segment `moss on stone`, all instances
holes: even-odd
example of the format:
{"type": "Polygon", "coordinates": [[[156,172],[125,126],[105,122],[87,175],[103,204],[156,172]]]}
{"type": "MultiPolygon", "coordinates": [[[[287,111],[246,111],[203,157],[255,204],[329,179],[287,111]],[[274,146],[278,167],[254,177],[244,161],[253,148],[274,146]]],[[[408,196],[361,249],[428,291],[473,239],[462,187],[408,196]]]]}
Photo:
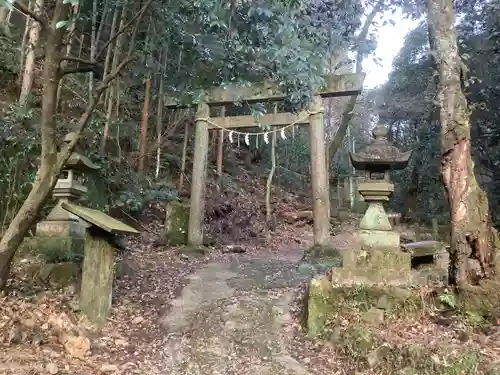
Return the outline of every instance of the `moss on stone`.
{"type": "Polygon", "coordinates": [[[203,246],[190,245],[186,245],[177,249],[178,254],[180,254],[190,256],[202,256],[208,253],[209,249],[203,246]]]}
{"type": "Polygon", "coordinates": [[[309,283],[307,291],[306,322],[308,334],[309,336],[314,337],[321,335],[334,313],[335,306],[334,291],[330,281],[325,275],[317,278],[313,278],[309,283]]]}
{"type": "Polygon", "coordinates": [[[334,267],[342,267],[342,253],[337,249],[331,246],[327,245],[314,245],[305,251],[301,263],[305,263],[313,265],[318,265],[323,266],[327,268],[334,267]]]}
{"type": "Polygon", "coordinates": [[[351,325],[338,332],[329,339],[344,355],[354,371],[376,370],[376,374],[387,375],[399,374],[410,375],[498,375],[498,366],[494,364],[489,364],[484,356],[474,350],[466,349],[451,352],[444,347],[429,349],[422,344],[414,343],[389,343],[384,338],[377,335],[376,331],[361,325],[351,325]]]}
{"type": "Polygon", "coordinates": [[[402,315],[419,311],[422,303],[420,295],[411,289],[393,286],[381,287],[362,285],[339,287],[335,287],[325,275],[311,280],[305,298],[305,316],[303,322],[307,329],[309,335],[315,337],[331,332],[338,317],[359,317],[358,320],[364,321],[366,325],[379,325],[386,321],[402,315]]]}
{"type": "Polygon", "coordinates": [[[24,271],[24,275],[36,283],[40,283],[44,285],[49,285],[55,288],[64,288],[69,286],[78,281],[81,274],[81,268],[80,264],[69,262],[62,263],[32,264],[24,271]]]}
{"type": "MultiPolygon", "coordinates": [[[[81,268],[79,264],[71,262],[64,262],[66,263],[53,264],[50,273],[48,277],[48,282],[51,286],[63,288],[69,286],[75,282],[80,276],[81,272],[81,268]]],[[[45,267],[51,266],[48,263],[45,267]]]]}
{"type": "Polygon", "coordinates": [[[25,238],[19,249],[18,257],[32,256],[39,257],[47,263],[72,262],[80,262],[83,260],[84,248],[85,243],[84,239],[73,238],[57,236],[36,236],[25,238]]]}
{"type": "MultiPolygon", "coordinates": [[[[419,343],[399,341],[387,341],[387,337],[380,335],[380,326],[422,310],[422,298],[418,290],[408,287],[359,285],[336,287],[331,285],[326,277],[313,280],[308,289],[307,322],[308,333],[312,336],[320,336],[331,342],[347,360],[346,366],[353,372],[374,371],[378,374],[435,375],[477,375],[499,375],[500,366],[489,363],[489,359],[472,349],[464,347],[451,351],[445,346],[429,348],[419,343]]],[[[500,305],[499,300],[490,300],[485,303],[487,290],[483,290],[479,296],[475,289],[470,291],[471,295],[478,297],[467,300],[469,308],[476,307],[477,303],[483,311],[500,305]]]]}
{"type": "Polygon", "coordinates": [[[476,316],[482,318],[486,324],[491,323],[496,324],[497,320],[500,319],[500,278],[497,276],[496,278],[489,280],[483,280],[480,285],[467,287],[459,290],[458,295],[457,307],[459,311],[463,316],[468,317],[476,316]]]}
{"type": "Polygon", "coordinates": [[[166,211],[165,232],[166,244],[174,246],[187,244],[187,239],[189,219],[189,205],[179,202],[174,201],[168,203],[166,211]]]}
{"type": "Polygon", "coordinates": [[[357,249],[353,250],[348,250],[343,252],[343,268],[337,268],[333,270],[333,279],[335,283],[343,283],[345,282],[374,284],[383,283],[408,284],[411,280],[411,255],[401,251],[376,249],[360,250],[357,249]]]}
{"type": "Polygon", "coordinates": [[[361,326],[350,326],[342,331],[337,340],[337,344],[341,346],[347,353],[350,353],[351,357],[359,359],[364,357],[370,353],[377,345],[377,339],[373,332],[365,327],[361,326]]]}
{"type": "Polygon", "coordinates": [[[340,287],[334,288],[335,299],[335,303],[340,313],[347,314],[366,312],[373,308],[384,310],[388,316],[396,316],[416,311],[421,308],[421,300],[419,295],[411,289],[407,288],[393,286],[381,287],[362,285],[357,285],[350,287],[340,287]]]}

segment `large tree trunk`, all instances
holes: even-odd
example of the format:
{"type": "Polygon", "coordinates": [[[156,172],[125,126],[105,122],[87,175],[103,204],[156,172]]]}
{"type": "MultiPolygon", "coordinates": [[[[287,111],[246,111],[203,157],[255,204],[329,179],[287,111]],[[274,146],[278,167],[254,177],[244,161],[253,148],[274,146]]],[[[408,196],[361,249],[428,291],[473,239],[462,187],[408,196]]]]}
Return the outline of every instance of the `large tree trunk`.
{"type": "Polygon", "coordinates": [[[474,173],[474,164],[471,157],[470,136],[470,113],[462,87],[465,68],[459,54],[457,43],[457,37],[452,0],[427,0],[429,37],[431,47],[439,73],[438,99],[440,108],[439,114],[441,126],[441,176],[450,206],[451,214],[451,223],[450,282],[460,288],[472,282],[472,277],[488,278],[494,275],[495,267],[495,248],[497,237],[490,221],[487,196],[478,185],[474,173]],[[480,266],[480,275],[472,267],[471,258],[476,259],[480,266]]]}

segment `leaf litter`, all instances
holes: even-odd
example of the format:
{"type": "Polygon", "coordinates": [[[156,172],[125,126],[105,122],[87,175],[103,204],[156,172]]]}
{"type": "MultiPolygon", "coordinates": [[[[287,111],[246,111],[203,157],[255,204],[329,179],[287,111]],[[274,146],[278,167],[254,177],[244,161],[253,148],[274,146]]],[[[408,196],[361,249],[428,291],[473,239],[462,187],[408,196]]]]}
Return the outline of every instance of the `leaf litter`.
{"type": "MultiPolygon", "coordinates": [[[[292,373],[317,374],[349,374],[344,357],[335,345],[327,341],[314,341],[306,338],[300,324],[306,281],[302,280],[292,286],[271,288],[265,291],[254,288],[239,291],[227,300],[214,302],[213,310],[207,307],[207,322],[223,316],[221,311],[248,311],[266,321],[258,306],[270,306],[284,296],[295,296],[288,306],[288,314],[273,306],[270,316],[281,316],[279,333],[269,336],[274,340],[264,341],[247,334],[233,336],[233,342],[226,342],[201,321],[180,334],[168,332],[160,325],[160,319],[174,308],[176,299],[189,282],[189,277],[211,262],[233,267],[240,276],[248,263],[260,259],[281,260],[285,266],[283,270],[273,270],[276,275],[288,273],[290,261],[300,260],[301,251],[312,243],[312,229],[309,223],[299,222],[290,224],[280,219],[281,213],[296,210],[298,198],[283,192],[280,200],[273,203],[273,230],[268,236],[264,224],[265,212],[262,208],[263,195],[259,183],[255,182],[249,192],[240,187],[208,202],[206,229],[216,239],[211,252],[197,257],[180,257],[174,249],[158,246],[157,238],[162,232],[162,220],[153,219],[143,224],[147,229],[140,238],[129,238],[127,251],[118,257],[120,262],[127,265],[124,273],[114,283],[112,313],[103,329],[96,328],[75,310],[76,302],[75,287],[62,290],[29,289],[20,273],[16,273],[10,284],[11,293],[0,300],[0,374],[182,374],[165,370],[183,364],[185,373],[202,373],[204,367],[189,360],[194,349],[208,357],[225,353],[226,358],[224,370],[226,374],[246,374],[248,370],[264,374],[280,374],[269,359],[279,346],[287,350],[279,355],[280,367],[285,363],[292,373]],[[227,251],[230,246],[242,247],[243,251],[227,251]],[[272,300],[269,305],[259,304],[268,299],[272,300]],[[207,331],[197,331],[196,327],[204,327],[207,331]],[[251,349],[243,352],[237,348],[251,349]]],[[[418,343],[425,345],[459,347],[463,344],[455,327],[442,326],[425,317],[401,319],[379,329],[378,334],[391,344],[418,343]]],[[[478,348],[485,355],[498,360],[500,355],[500,335],[497,331],[486,338],[478,333],[469,337],[467,344],[478,348]]],[[[356,239],[354,233],[358,217],[352,215],[334,228],[334,245],[348,249],[356,239]]],[[[274,317],[262,326],[249,315],[238,321],[228,320],[224,322],[225,332],[238,332],[238,322],[253,325],[255,332],[270,333],[274,317]]],[[[248,186],[249,180],[241,178],[240,184],[248,186]]]]}

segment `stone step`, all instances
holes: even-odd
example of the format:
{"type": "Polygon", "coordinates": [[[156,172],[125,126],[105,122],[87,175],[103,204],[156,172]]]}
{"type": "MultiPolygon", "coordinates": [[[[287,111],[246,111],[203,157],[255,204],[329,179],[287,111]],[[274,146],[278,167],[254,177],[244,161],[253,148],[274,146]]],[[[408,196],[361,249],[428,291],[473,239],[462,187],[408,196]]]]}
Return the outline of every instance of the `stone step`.
{"type": "Polygon", "coordinates": [[[403,251],[411,253],[412,257],[418,257],[422,256],[435,255],[446,254],[448,253],[449,245],[445,243],[440,241],[429,240],[427,241],[422,241],[406,243],[401,245],[403,251]]]}

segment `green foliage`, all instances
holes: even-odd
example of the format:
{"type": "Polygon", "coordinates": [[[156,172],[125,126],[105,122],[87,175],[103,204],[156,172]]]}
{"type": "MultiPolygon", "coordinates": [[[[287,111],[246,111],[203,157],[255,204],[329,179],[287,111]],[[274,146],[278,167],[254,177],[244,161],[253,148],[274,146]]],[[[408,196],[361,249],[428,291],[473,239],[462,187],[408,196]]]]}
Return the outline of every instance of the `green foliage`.
{"type": "Polygon", "coordinates": [[[7,25],[0,25],[0,49],[3,51],[0,55],[0,77],[2,76],[2,72],[12,72],[14,73],[19,71],[19,53],[18,46],[15,39],[13,38],[9,29],[7,25]]]}
{"type": "Polygon", "coordinates": [[[24,256],[28,255],[40,258],[47,263],[75,262],[79,263],[83,261],[84,249],[84,241],[82,240],[60,237],[43,237],[36,236],[32,237],[26,237],[21,247],[18,256],[24,256]]]}
{"type": "Polygon", "coordinates": [[[444,305],[449,308],[455,309],[457,306],[457,299],[455,295],[447,290],[445,290],[444,293],[439,296],[439,301],[444,305]]]}
{"type": "Polygon", "coordinates": [[[295,103],[300,103],[310,96],[311,89],[321,84],[321,77],[326,51],[347,47],[359,23],[359,19],[362,9],[359,2],[353,1],[347,3],[338,1],[302,2],[295,7],[288,2],[278,1],[238,2],[232,5],[213,0],[204,0],[199,2],[176,1],[162,14],[166,27],[163,31],[164,43],[168,46],[169,54],[178,58],[179,64],[170,64],[165,75],[171,82],[169,89],[172,95],[179,95],[189,102],[197,102],[203,96],[198,90],[225,83],[236,82],[247,84],[265,79],[271,79],[290,91],[290,100],[295,103]]]}
{"type": "MultiPolygon", "coordinates": [[[[170,200],[177,195],[167,175],[155,183],[148,177],[149,173],[137,173],[135,152],[138,148],[138,114],[144,98],[144,76],[151,77],[153,82],[151,103],[157,103],[159,77],[163,76],[165,92],[191,103],[200,101],[205,90],[214,86],[232,83],[247,85],[267,79],[273,80],[289,94],[289,108],[299,107],[307,103],[313,89],[323,83],[322,77],[326,66],[325,56],[347,50],[351,47],[364,10],[361,1],[322,0],[318,1],[288,0],[224,2],[217,0],[165,0],[160,3],[154,2],[144,15],[143,23],[138,29],[135,53],[138,57],[121,78],[119,98],[122,109],[116,119],[112,119],[109,131],[111,148],[102,157],[98,151],[103,125],[106,120],[105,105],[97,110],[87,129],[82,146],[88,156],[103,168],[97,174],[89,177],[88,205],[105,209],[119,207],[132,212],[140,211],[149,201],[157,199],[170,200]]],[[[67,31],[73,22],[77,22],[76,33],[91,34],[92,19],[97,18],[97,26],[103,23],[110,26],[112,15],[116,9],[124,9],[127,19],[137,15],[141,5],[124,0],[87,2],[64,0],[66,4],[80,4],[78,17],[59,21],[56,27],[67,31]],[[94,6],[99,12],[93,15],[94,6]]],[[[278,155],[296,173],[309,174],[309,154],[308,139],[285,140],[285,157],[278,155]]],[[[64,79],[67,90],[62,90],[61,118],[67,123],[61,128],[61,135],[78,120],[64,113],[71,91],[81,98],[87,98],[85,90],[88,85],[85,75],[75,75],[64,79]]],[[[27,182],[33,181],[40,141],[36,138],[28,149],[14,152],[20,160],[30,160],[29,173],[23,175],[27,182]],[[29,152],[30,158],[23,158],[29,152]]],[[[0,45],[4,51],[13,51],[9,60],[18,72],[18,48],[22,32],[18,31],[6,39],[10,48],[3,47],[4,39],[0,39],[0,45]]],[[[168,171],[170,165],[178,174],[178,160],[162,151],[162,172],[168,171]]],[[[38,137],[36,119],[20,119],[23,131],[38,137]]],[[[128,47],[129,36],[133,33],[130,29],[125,32],[123,53],[128,47]]],[[[90,52],[85,42],[80,56],[88,58],[90,52]]],[[[109,38],[109,27],[104,28],[102,42],[109,38]]],[[[20,133],[15,136],[20,142],[26,138],[20,133]]],[[[26,190],[16,188],[20,193],[20,202],[26,190]]],[[[10,172],[4,174],[7,183],[11,176],[10,172]]]]}
{"type": "Polygon", "coordinates": [[[175,186],[169,183],[160,181],[156,182],[150,179],[142,173],[135,172],[135,165],[130,165],[124,160],[115,160],[108,158],[104,158],[94,155],[93,160],[102,166],[98,173],[88,176],[88,204],[96,208],[107,210],[114,207],[118,207],[126,211],[133,213],[140,213],[151,201],[168,201],[177,199],[177,192],[175,186]]]}
{"type": "Polygon", "coordinates": [[[34,114],[33,110],[25,110],[15,105],[11,105],[0,121],[0,142],[2,145],[0,152],[0,225],[5,226],[17,211],[31,189],[31,184],[34,179],[36,168],[36,155],[40,153],[39,136],[38,132],[29,126],[33,118],[34,114]]]}

